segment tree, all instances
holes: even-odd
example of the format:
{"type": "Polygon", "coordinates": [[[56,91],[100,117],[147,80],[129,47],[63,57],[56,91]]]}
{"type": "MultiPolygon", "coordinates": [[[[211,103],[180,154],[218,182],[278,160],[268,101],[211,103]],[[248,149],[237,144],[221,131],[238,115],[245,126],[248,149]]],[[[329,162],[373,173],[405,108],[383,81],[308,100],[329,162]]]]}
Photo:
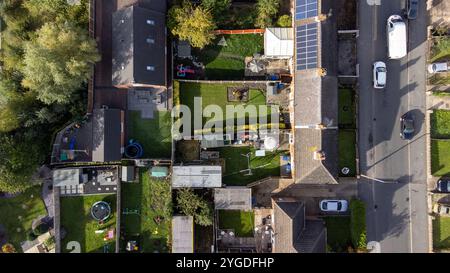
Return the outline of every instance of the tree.
{"type": "Polygon", "coordinates": [[[291,27],[292,25],[292,20],[290,15],[283,15],[278,18],[277,25],[280,27],[291,27]]]}
{"type": "Polygon", "coordinates": [[[223,22],[225,19],[231,5],[231,0],[203,0],[202,2],[202,6],[213,14],[214,20],[216,22],[223,22]]]}
{"type": "Polygon", "coordinates": [[[257,14],[256,25],[261,28],[265,28],[271,26],[273,21],[274,16],[278,13],[279,5],[279,0],[258,0],[257,5],[257,14]]]}
{"type": "Polygon", "coordinates": [[[46,104],[58,103],[63,104],[67,104],[71,102],[71,98],[74,92],[81,88],[91,75],[93,64],[100,60],[95,41],[88,36],[87,31],[71,24],[56,24],[46,23],[42,28],[37,31],[36,37],[26,44],[25,48],[23,73],[24,77],[22,85],[37,93],[37,98],[46,104]]]}
{"type": "Polygon", "coordinates": [[[194,47],[202,48],[210,43],[215,37],[213,31],[216,27],[211,12],[200,5],[195,7],[187,1],[184,1],[182,6],[173,6],[168,13],[168,26],[172,34],[182,40],[186,40],[194,47]]]}
{"type": "Polygon", "coordinates": [[[202,226],[208,226],[212,225],[212,210],[208,202],[196,194],[190,189],[180,189],[177,194],[177,207],[181,210],[183,214],[194,217],[195,223],[202,226]]]}
{"type": "Polygon", "coordinates": [[[36,135],[30,134],[29,135],[16,133],[17,134],[8,134],[0,133],[0,158],[3,158],[0,162],[0,191],[11,193],[15,193],[22,192],[32,186],[31,178],[39,166],[45,159],[45,155],[41,150],[42,141],[36,135]]]}

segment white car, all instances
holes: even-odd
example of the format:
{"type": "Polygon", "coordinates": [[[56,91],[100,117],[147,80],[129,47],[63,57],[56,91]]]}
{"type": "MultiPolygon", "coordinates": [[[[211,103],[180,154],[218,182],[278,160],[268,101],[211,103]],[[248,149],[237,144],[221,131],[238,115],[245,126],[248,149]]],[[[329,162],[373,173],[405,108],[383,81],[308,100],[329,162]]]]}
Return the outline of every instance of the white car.
{"type": "Polygon", "coordinates": [[[345,200],[322,200],[320,203],[320,209],[325,212],[343,212],[347,211],[348,207],[348,202],[345,200]]]}
{"type": "Polygon", "coordinates": [[[441,62],[443,63],[433,63],[428,65],[428,72],[431,73],[435,73],[444,72],[448,71],[448,66],[446,62],[441,62]]]}
{"type": "Polygon", "coordinates": [[[385,88],[387,76],[387,72],[386,65],[385,63],[381,61],[378,61],[373,64],[373,84],[374,88],[379,89],[381,89],[385,88]]]}

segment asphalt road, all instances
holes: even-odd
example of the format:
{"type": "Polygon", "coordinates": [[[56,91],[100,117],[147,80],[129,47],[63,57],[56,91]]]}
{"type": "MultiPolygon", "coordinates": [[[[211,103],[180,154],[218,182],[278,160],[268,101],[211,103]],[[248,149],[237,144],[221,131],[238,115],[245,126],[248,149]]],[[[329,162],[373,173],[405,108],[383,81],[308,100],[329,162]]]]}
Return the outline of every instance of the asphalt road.
{"type": "Polygon", "coordinates": [[[386,19],[393,14],[400,14],[405,6],[405,0],[359,0],[359,25],[360,35],[358,41],[358,62],[360,67],[359,88],[359,140],[360,174],[387,182],[383,183],[372,179],[361,178],[358,183],[358,194],[367,204],[368,241],[380,242],[381,252],[428,252],[428,239],[426,174],[425,103],[426,28],[427,22],[425,1],[420,1],[420,11],[417,19],[408,22],[408,56],[398,60],[389,60],[387,56],[386,19]],[[381,60],[387,63],[387,87],[383,90],[375,90],[372,86],[372,62],[381,60]],[[416,134],[410,142],[400,138],[400,117],[410,110],[415,117],[416,134]],[[373,3],[380,2],[380,5],[369,5],[368,2],[373,3]]]}

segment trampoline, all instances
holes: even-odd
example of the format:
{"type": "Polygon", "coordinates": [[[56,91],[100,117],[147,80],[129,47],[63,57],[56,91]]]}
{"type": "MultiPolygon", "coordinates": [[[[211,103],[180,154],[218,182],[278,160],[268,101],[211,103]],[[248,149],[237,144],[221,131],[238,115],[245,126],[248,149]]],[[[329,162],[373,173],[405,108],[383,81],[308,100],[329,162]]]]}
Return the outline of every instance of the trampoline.
{"type": "Polygon", "coordinates": [[[98,221],[104,221],[109,218],[109,217],[111,213],[111,209],[108,203],[107,203],[103,201],[99,201],[95,203],[94,203],[91,208],[91,214],[94,219],[98,221]]]}
{"type": "Polygon", "coordinates": [[[134,159],[141,158],[143,155],[143,147],[137,142],[133,140],[131,140],[130,139],[129,144],[125,149],[125,155],[127,158],[134,159]]]}

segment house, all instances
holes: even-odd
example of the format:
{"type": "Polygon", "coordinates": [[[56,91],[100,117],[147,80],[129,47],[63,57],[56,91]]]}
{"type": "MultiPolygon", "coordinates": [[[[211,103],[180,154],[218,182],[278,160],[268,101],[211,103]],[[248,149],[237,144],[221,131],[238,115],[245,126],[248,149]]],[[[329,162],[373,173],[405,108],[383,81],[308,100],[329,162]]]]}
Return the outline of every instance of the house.
{"type": "Polygon", "coordinates": [[[172,170],[172,188],[220,188],[222,185],[222,166],[196,165],[191,165],[189,166],[174,166],[172,170]]]}
{"type": "Polygon", "coordinates": [[[294,55],[294,39],[293,28],[266,28],[264,34],[264,56],[271,58],[292,58],[294,55]]]}
{"type": "Polygon", "coordinates": [[[93,114],[93,122],[92,129],[93,127],[92,148],[92,162],[104,162],[121,161],[124,148],[124,113],[122,110],[114,109],[94,109],[93,114]]]}
{"type": "Polygon", "coordinates": [[[326,229],[322,220],[307,220],[305,216],[305,207],[304,203],[290,200],[288,201],[274,201],[273,218],[274,240],[272,250],[273,253],[326,253],[326,229]]]}
{"type": "Polygon", "coordinates": [[[179,216],[177,215],[172,217],[172,253],[194,253],[194,222],[192,216],[179,216]]]}
{"type": "Polygon", "coordinates": [[[235,187],[218,188],[214,189],[214,201],[215,209],[222,210],[239,210],[248,211],[252,209],[252,193],[250,188],[237,186],[235,187]]]}
{"type": "Polygon", "coordinates": [[[106,194],[115,193],[117,190],[117,185],[119,181],[119,176],[118,167],[114,166],[92,166],[90,167],[54,169],[53,172],[53,187],[60,192],[60,196],[71,196],[95,194],[106,194]]]}
{"type": "MultiPolygon", "coordinates": [[[[295,90],[294,95],[294,122],[295,126],[294,137],[294,167],[293,171],[296,183],[315,184],[336,184],[338,177],[338,82],[336,74],[337,54],[334,50],[322,50],[337,42],[336,22],[332,20],[318,20],[320,12],[317,7],[306,11],[306,6],[299,3],[296,7],[295,37],[296,43],[296,54],[294,80],[295,90]]],[[[320,5],[324,11],[327,7],[320,5]]]]}
{"type": "Polygon", "coordinates": [[[167,73],[166,58],[167,60],[165,13],[149,9],[137,5],[133,5],[114,12],[112,19],[112,84],[117,87],[165,87],[167,83],[167,73]]]}

